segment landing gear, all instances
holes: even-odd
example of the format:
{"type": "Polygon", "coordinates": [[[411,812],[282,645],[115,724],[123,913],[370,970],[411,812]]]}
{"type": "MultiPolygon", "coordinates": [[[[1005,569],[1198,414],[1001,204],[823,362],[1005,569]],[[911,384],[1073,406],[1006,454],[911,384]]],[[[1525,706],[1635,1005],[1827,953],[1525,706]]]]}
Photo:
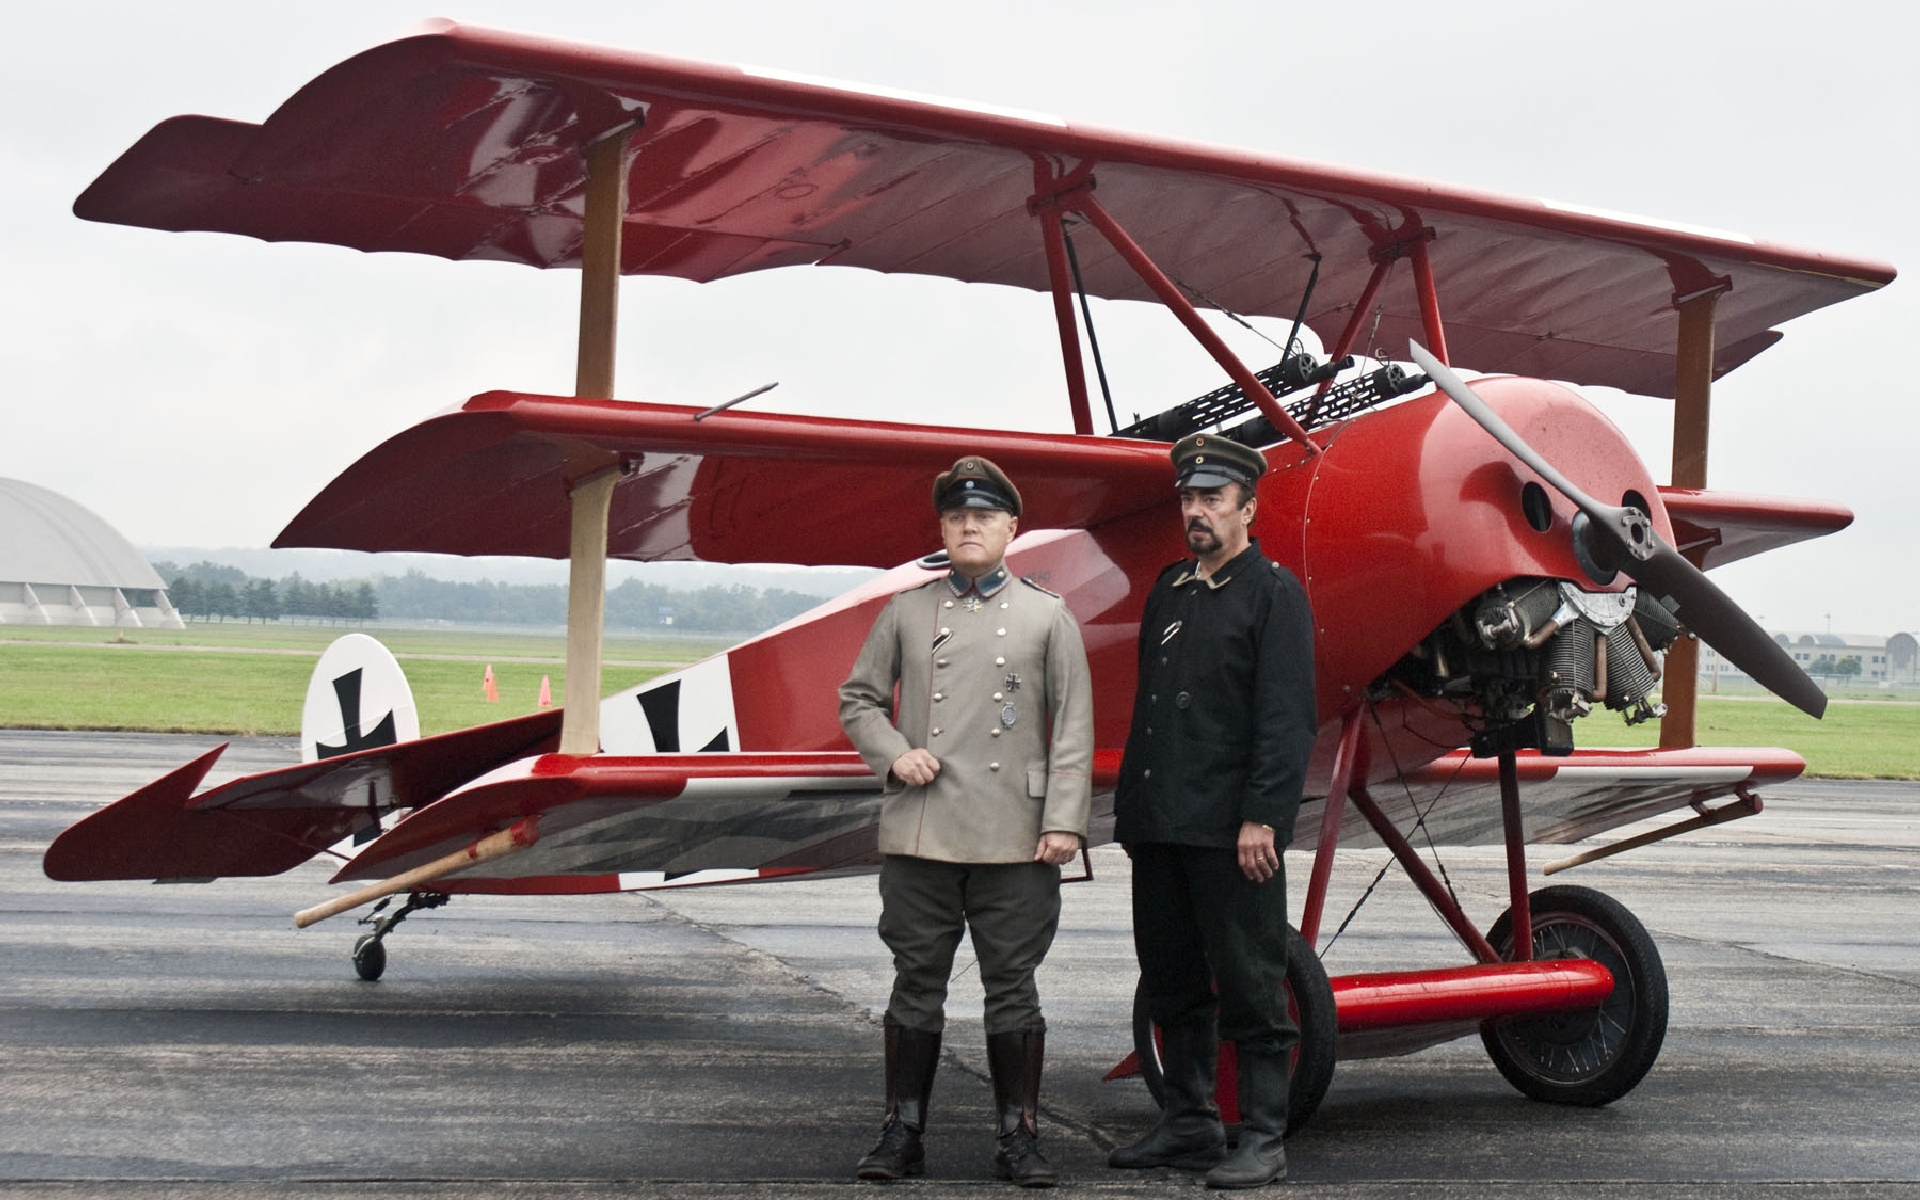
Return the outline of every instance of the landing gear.
{"type": "MultiPolygon", "coordinates": [[[[1501,1074],[1526,1096],[1546,1102],[1585,1106],[1602,1106],[1630,1092],[1650,1069],[1661,1048],[1668,1019],[1668,983],[1657,948],[1642,924],[1622,905],[1602,893],[1578,886],[1552,886],[1530,894],[1533,959],[1584,958],[1599,962],[1612,973],[1616,984],[1610,997],[1596,1009],[1489,1022],[1482,1030],[1483,1042],[1501,1074]]],[[[1487,938],[1503,959],[1512,960],[1511,913],[1497,920],[1487,938]]]]}
{"type": "Polygon", "coordinates": [[[446,893],[418,892],[409,894],[404,905],[389,915],[381,916],[393,898],[382,899],[368,915],[360,919],[359,924],[373,926],[373,932],[362,936],[355,942],[351,956],[356,972],[361,980],[372,982],[379,979],[385,970],[387,958],[383,938],[412,912],[442,907],[450,898],[446,893]]]}
{"type": "MultiPolygon", "coordinates": [[[[1334,1072],[1337,1016],[1333,994],[1320,959],[1298,932],[1289,928],[1287,986],[1289,1012],[1300,1029],[1300,1039],[1293,1056],[1289,1103],[1288,1133],[1305,1126],[1326,1094],[1334,1072]]],[[[1136,989],[1133,1011],[1134,1042],[1142,1076],[1156,1104],[1165,1104],[1164,1079],[1157,1031],[1142,992],[1136,989]]],[[[1237,1119],[1237,1097],[1230,1082],[1234,1075],[1227,1067],[1235,1051],[1231,1043],[1222,1042],[1219,1092],[1223,1115],[1230,1121],[1237,1119]]]]}

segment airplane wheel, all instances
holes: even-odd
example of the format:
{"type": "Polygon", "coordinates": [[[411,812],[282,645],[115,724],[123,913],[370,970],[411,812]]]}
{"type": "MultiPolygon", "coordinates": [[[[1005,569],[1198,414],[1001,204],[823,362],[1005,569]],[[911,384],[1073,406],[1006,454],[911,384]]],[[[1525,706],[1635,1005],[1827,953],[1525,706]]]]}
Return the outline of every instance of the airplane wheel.
{"type": "Polygon", "coordinates": [[[377,981],[383,973],[386,963],[386,953],[380,939],[374,934],[365,934],[356,942],[352,952],[352,959],[359,978],[366,981],[377,981]]]}
{"type": "MultiPolygon", "coordinates": [[[[1304,1126],[1316,1111],[1330,1085],[1336,1061],[1337,1014],[1329,981],[1319,958],[1297,931],[1289,928],[1287,987],[1289,1010],[1300,1030],[1300,1041],[1293,1055],[1288,1128],[1289,1134],[1304,1126]]],[[[1156,1105],[1165,1106],[1165,1092],[1157,1025],[1153,1023],[1144,994],[1137,986],[1133,1009],[1134,1042],[1143,1078],[1156,1105]]],[[[1237,1095],[1220,1095],[1224,1114],[1237,1114],[1237,1095]]],[[[1231,1042],[1221,1043],[1223,1061],[1236,1052],[1231,1042]]]]}
{"type": "MultiPolygon", "coordinates": [[[[1535,960],[1583,958],[1602,962],[1615,977],[1614,991],[1598,1009],[1487,1023],[1481,1035],[1494,1064],[1510,1083],[1532,1099],[1568,1105],[1595,1106],[1607,1104],[1631,1091],[1651,1068],[1661,1048],[1668,1019],[1669,996],[1665,971],[1656,946],[1642,924],[1622,904],[1601,893],[1584,887],[1563,885],[1542,889],[1529,897],[1535,960]]],[[[1502,915],[1489,933],[1489,940],[1504,959],[1512,959],[1511,913],[1502,915]]]]}

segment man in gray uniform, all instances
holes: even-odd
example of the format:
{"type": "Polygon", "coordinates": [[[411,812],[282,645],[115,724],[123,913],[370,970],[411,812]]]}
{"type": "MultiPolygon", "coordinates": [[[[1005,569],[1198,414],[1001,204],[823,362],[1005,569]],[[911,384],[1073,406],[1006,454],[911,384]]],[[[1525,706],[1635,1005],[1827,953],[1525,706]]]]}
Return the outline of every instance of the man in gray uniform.
{"type": "Polygon", "coordinates": [[[1003,561],[1020,513],[1020,495],[999,467],[970,455],[939,476],[932,491],[951,572],[893,596],[876,621],[840,694],[840,720],[850,741],[886,787],[879,828],[881,937],[895,957],[896,978],[885,1020],[887,1112],[879,1144],[858,1164],[859,1179],[884,1180],[923,1173],[926,1106],[939,1056],[948,983],[962,928],[970,930],[985,996],[984,1021],[999,1124],[995,1172],[1024,1186],[1052,1186],[1059,1177],[1038,1149],[1036,1118],[1045,1029],[1034,976],[1058,929],[1060,867],[1078,853],[1088,825],[1093,731],[1089,672],[1079,628],[1060,597],[1027,580],[1010,578],[1003,561]]]}
{"type": "Polygon", "coordinates": [[[1303,587],[1290,571],[1266,558],[1250,533],[1266,461],[1258,451],[1209,433],[1183,438],[1171,451],[1191,558],[1165,568],[1146,599],[1141,622],[1135,707],[1116,791],[1116,835],[1132,859],[1133,918],[1143,995],[1161,1032],[1166,1102],[1158,1125],[1142,1141],[1115,1149],[1108,1160],[1115,1168],[1210,1167],[1206,1183],[1215,1188],[1254,1188],[1284,1177],[1290,1058],[1299,1036],[1285,1004],[1288,925],[1282,853],[1290,839],[1316,731],[1312,619],[1303,587]],[[1217,1043],[1222,1036],[1236,1043],[1242,1134],[1230,1159],[1214,1093],[1217,1043]]]}

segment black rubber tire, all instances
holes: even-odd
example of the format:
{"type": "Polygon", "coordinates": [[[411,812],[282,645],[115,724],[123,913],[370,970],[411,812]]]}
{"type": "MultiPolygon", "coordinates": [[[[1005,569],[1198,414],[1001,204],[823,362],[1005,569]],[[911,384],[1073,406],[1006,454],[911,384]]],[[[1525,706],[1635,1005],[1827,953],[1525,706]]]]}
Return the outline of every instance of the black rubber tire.
{"type": "Polygon", "coordinates": [[[377,981],[383,973],[386,965],[386,953],[381,940],[375,934],[365,934],[355,943],[352,953],[353,964],[360,979],[367,981],[377,981]]]}
{"type": "MultiPolygon", "coordinates": [[[[1668,1022],[1669,998],[1667,979],[1658,949],[1643,925],[1622,904],[1590,888],[1562,885],[1533,892],[1529,899],[1534,959],[1587,958],[1602,962],[1615,976],[1614,992],[1598,1009],[1488,1022],[1482,1029],[1483,1044],[1502,1075],[1525,1095],[1544,1102],[1580,1106],[1603,1106],[1627,1094],[1644,1078],[1659,1054],[1668,1022]]],[[[1489,933],[1489,940],[1504,960],[1512,957],[1511,913],[1503,914],[1489,933]]]]}
{"type": "MultiPolygon", "coordinates": [[[[1336,1063],[1337,1012],[1328,978],[1318,957],[1296,930],[1289,928],[1287,987],[1290,1010],[1301,1032],[1294,1057],[1289,1095],[1289,1135],[1305,1125],[1316,1111],[1330,1086],[1336,1063]]],[[[1133,1006],[1133,1035],[1142,1076],[1156,1105],[1165,1106],[1164,1078],[1155,1026],[1143,994],[1137,986],[1133,1006]]]]}

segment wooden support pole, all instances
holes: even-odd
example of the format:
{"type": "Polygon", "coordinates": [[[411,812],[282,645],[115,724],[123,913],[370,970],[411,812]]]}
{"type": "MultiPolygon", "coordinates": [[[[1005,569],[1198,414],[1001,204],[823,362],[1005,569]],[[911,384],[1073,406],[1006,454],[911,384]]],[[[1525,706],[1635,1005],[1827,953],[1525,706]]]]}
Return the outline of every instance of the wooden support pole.
{"type": "Polygon", "coordinates": [[[494,860],[536,843],[539,837],[535,818],[528,817],[506,829],[482,838],[465,848],[381,882],[375,883],[297,913],[294,918],[295,927],[305,928],[329,917],[387,896],[412,889],[467,867],[494,860]]]}
{"type": "MultiPolygon", "coordinates": [[[[608,517],[618,467],[605,467],[574,481],[569,492],[572,506],[566,670],[560,752],[576,756],[598,753],[608,517]]],[[[587,149],[587,182],[582,255],[582,283],[575,395],[581,397],[612,398],[614,387],[622,231],[626,207],[627,145],[630,126],[594,141],[587,149]]]]}
{"type": "MultiPolygon", "coordinates": [[[[1707,482],[1710,397],[1715,349],[1714,316],[1718,298],[1725,286],[1718,286],[1679,300],[1671,485],[1684,488],[1705,489],[1707,482]]],[[[1660,747],[1667,750],[1694,746],[1698,660],[1698,643],[1691,638],[1676,641],[1669,650],[1663,672],[1662,698],[1667,710],[1661,721],[1660,747]]],[[[1688,556],[1698,566],[1705,550],[1695,550],[1688,556]]]]}

